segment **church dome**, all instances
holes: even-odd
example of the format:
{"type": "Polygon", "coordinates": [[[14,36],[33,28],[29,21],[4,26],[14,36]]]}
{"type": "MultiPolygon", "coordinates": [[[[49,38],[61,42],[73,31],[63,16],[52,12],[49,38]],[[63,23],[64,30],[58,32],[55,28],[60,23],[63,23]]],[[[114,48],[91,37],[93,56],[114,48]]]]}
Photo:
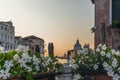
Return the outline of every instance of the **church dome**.
{"type": "Polygon", "coordinates": [[[78,39],[77,38],[76,44],[74,46],[74,50],[76,50],[76,51],[81,49],[81,44],[80,44],[78,39]]]}

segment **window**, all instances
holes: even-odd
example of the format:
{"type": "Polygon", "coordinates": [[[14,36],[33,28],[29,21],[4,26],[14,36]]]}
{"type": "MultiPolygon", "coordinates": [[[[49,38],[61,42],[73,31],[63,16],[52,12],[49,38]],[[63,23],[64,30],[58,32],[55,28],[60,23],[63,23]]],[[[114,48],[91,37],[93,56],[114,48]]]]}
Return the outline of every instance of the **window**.
{"type": "Polygon", "coordinates": [[[3,30],[3,26],[1,26],[1,30],[3,30]]]}
{"type": "Polygon", "coordinates": [[[7,31],[7,28],[5,26],[5,31],[7,31]]]}
{"type": "Polygon", "coordinates": [[[118,27],[119,26],[120,28],[120,0],[112,0],[112,21],[113,25],[117,26],[118,27]],[[118,24],[119,24],[119,25],[118,26],[118,24]]]}
{"type": "Polygon", "coordinates": [[[118,47],[118,50],[120,50],[120,44],[118,47]]]}

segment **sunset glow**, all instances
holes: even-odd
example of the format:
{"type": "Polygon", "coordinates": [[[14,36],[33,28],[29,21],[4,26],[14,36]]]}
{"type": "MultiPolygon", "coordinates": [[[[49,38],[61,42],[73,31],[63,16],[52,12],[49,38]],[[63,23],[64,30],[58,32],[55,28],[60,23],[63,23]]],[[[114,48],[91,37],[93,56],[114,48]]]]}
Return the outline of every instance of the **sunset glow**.
{"type": "Polygon", "coordinates": [[[93,41],[94,39],[93,35],[90,30],[94,25],[94,9],[92,4],[90,0],[0,0],[0,21],[12,21],[14,26],[15,26],[15,35],[18,36],[22,36],[24,37],[30,35],[34,35],[39,37],[45,40],[45,48],[47,51],[47,47],[49,42],[53,42],[55,49],[55,54],[60,56],[64,54],[67,50],[72,49],[73,49],[75,43],[78,38],[82,46],[83,45],[86,43],[89,43],[91,48],[95,48],[94,47],[93,41]]]}

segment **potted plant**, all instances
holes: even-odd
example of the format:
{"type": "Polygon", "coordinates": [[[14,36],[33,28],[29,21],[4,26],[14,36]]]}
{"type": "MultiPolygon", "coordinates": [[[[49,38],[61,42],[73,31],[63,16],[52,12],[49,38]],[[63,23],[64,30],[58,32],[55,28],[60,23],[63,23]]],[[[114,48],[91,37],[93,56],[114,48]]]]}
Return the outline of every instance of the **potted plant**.
{"type": "Polygon", "coordinates": [[[110,48],[111,47],[107,47],[106,45],[99,45],[96,50],[95,52],[88,48],[83,48],[82,50],[78,51],[78,52],[75,57],[74,59],[73,57],[73,63],[71,64],[73,69],[73,72],[75,76],[78,80],[83,80],[83,78],[85,79],[86,77],[90,79],[90,80],[94,79],[97,80],[101,80],[99,79],[105,78],[102,80],[117,80],[119,79],[120,71],[120,52],[110,48]],[[77,74],[77,78],[76,76],[77,74]],[[97,76],[101,76],[99,77],[97,76]],[[102,76],[102,78],[101,77],[102,76]]]}
{"type": "MultiPolygon", "coordinates": [[[[4,79],[7,80],[5,79],[11,80],[18,79],[16,78],[23,80],[34,80],[34,78],[39,78],[39,76],[43,75],[42,73],[44,73],[44,75],[45,75],[50,74],[52,69],[52,71],[54,71],[56,62],[57,62],[57,58],[52,56],[46,58],[42,55],[44,54],[36,53],[34,53],[34,54],[29,51],[28,48],[28,47],[23,46],[19,46],[16,50],[10,51],[4,51],[4,50],[1,46],[0,49],[0,79],[4,79]],[[42,74],[38,74],[39,73],[40,73],[42,74]]],[[[56,74],[51,74],[53,75],[49,76],[48,77],[52,77],[51,76],[54,75],[56,74]]],[[[47,76],[45,77],[46,78],[47,76]]]]}

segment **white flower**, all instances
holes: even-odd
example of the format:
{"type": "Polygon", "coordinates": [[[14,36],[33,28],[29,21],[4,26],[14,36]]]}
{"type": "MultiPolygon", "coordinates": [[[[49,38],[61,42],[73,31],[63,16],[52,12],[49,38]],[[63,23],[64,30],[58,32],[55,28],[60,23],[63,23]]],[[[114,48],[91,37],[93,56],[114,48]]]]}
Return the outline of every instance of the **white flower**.
{"type": "Polygon", "coordinates": [[[118,70],[120,74],[120,66],[118,69],[118,70]]]}
{"type": "Polygon", "coordinates": [[[107,72],[108,76],[114,76],[114,72],[110,70],[108,71],[107,72]]]}
{"type": "Polygon", "coordinates": [[[74,62],[72,58],[71,56],[69,60],[67,60],[67,62],[71,67],[71,64],[75,63],[74,62]]]}
{"type": "Polygon", "coordinates": [[[74,80],[76,80],[83,79],[83,78],[80,74],[76,74],[75,76],[74,74],[74,80]]]}
{"type": "Polygon", "coordinates": [[[22,67],[26,67],[26,61],[25,63],[24,59],[21,59],[17,62],[20,63],[21,68],[22,67]]]}
{"type": "Polygon", "coordinates": [[[28,53],[22,53],[22,59],[26,62],[31,62],[32,57],[29,56],[28,53]]]}
{"type": "Polygon", "coordinates": [[[111,54],[109,52],[105,55],[109,58],[111,58],[111,54]]]}
{"type": "Polygon", "coordinates": [[[99,44],[98,47],[101,47],[102,45],[103,44],[99,44]]]}
{"type": "Polygon", "coordinates": [[[79,56],[81,54],[81,50],[78,50],[77,53],[79,56]]]}
{"type": "Polygon", "coordinates": [[[100,48],[98,46],[96,49],[97,52],[100,52],[100,48]]]}
{"type": "Polygon", "coordinates": [[[46,62],[41,64],[43,65],[41,66],[45,67],[49,64],[46,64],[46,62]]]}
{"type": "Polygon", "coordinates": [[[71,66],[73,69],[77,69],[79,66],[77,64],[73,64],[71,66]]]}
{"type": "Polygon", "coordinates": [[[33,57],[33,63],[34,65],[38,65],[40,62],[36,56],[34,54],[33,57]]]}
{"type": "Polygon", "coordinates": [[[113,78],[113,80],[119,80],[119,78],[120,78],[118,74],[114,74],[116,75],[112,76],[113,78]]]}
{"type": "Polygon", "coordinates": [[[0,53],[4,53],[4,48],[0,46],[0,53]]]}
{"type": "Polygon", "coordinates": [[[52,57],[48,57],[46,61],[45,60],[45,65],[48,65],[54,61],[50,58],[52,57]]]}
{"type": "Polygon", "coordinates": [[[105,52],[103,51],[101,51],[101,56],[105,56],[105,52]]]}
{"type": "Polygon", "coordinates": [[[10,75],[9,70],[2,70],[4,69],[0,70],[0,78],[4,79],[8,79],[6,78],[10,77],[10,75]]]}
{"type": "Polygon", "coordinates": [[[44,59],[44,54],[40,54],[41,58],[44,59]]]}
{"type": "Polygon", "coordinates": [[[25,54],[28,50],[28,46],[20,45],[19,45],[17,49],[16,50],[16,51],[21,52],[25,52],[25,54]]]}
{"type": "Polygon", "coordinates": [[[83,54],[88,54],[88,48],[83,48],[82,51],[83,54]]]}
{"type": "Polygon", "coordinates": [[[116,53],[114,53],[118,56],[120,56],[120,51],[116,51],[116,53]]]}
{"type": "Polygon", "coordinates": [[[108,68],[109,66],[106,62],[102,62],[104,63],[102,64],[104,68],[108,68]]]}
{"type": "Polygon", "coordinates": [[[111,49],[111,52],[114,56],[116,53],[117,52],[113,49],[111,49]]]}
{"type": "Polygon", "coordinates": [[[10,70],[11,67],[13,67],[13,61],[11,60],[12,61],[7,60],[6,62],[5,60],[4,67],[9,70],[10,70]]]}
{"type": "Polygon", "coordinates": [[[113,59],[112,64],[113,68],[117,67],[117,59],[113,59]]]}
{"type": "Polygon", "coordinates": [[[47,62],[51,62],[54,61],[50,58],[52,57],[48,57],[47,62]]]}
{"type": "Polygon", "coordinates": [[[94,67],[95,71],[96,70],[98,69],[98,65],[95,64],[94,67]]]}
{"type": "Polygon", "coordinates": [[[105,43],[102,47],[101,45],[102,50],[106,50],[106,47],[105,43]]]}
{"type": "Polygon", "coordinates": [[[80,65],[82,61],[80,60],[78,62],[80,65]]]}
{"type": "Polygon", "coordinates": [[[32,70],[32,68],[28,66],[26,67],[25,67],[28,72],[31,72],[32,70]]]}
{"type": "Polygon", "coordinates": [[[34,67],[36,68],[35,69],[38,71],[40,71],[40,69],[38,65],[34,67]]]}
{"type": "Polygon", "coordinates": [[[13,58],[14,60],[18,61],[20,58],[18,54],[15,54],[13,58]]]}

